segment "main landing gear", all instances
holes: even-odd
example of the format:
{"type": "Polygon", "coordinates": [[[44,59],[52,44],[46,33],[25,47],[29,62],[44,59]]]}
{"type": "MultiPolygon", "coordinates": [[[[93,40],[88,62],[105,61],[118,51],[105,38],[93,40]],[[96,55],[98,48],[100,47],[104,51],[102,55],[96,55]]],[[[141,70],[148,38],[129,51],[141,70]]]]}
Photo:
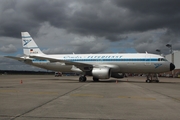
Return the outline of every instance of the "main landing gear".
{"type": "MultiPolygon", "coordinates": [[[[86,82],[87,79],[85,75],[81,75],[79,78],[79,82],[86,82]]],[[[93,77],[93,81],[96,82],[100,81],[99,80],[98,78],[93,77]]]]}
{"type": "Polygon", "coordinates": [[[99,80],[98,78],[93,77],[93,81],[96,82],[100,81],[99,80]]]}
{"type": "Polygon", "coordinates": [[[87,79],[85,75],[81,75],[79,78],[79,82],[86,82],[87,79]]]}
{"type": "Polygon", "coordinates": [[[155,74],[151,75],[153,74],[149,74],[148,73],[146,82],[149,83],[154,82],[158,83],[159,81],[158,74],[155,74]],[[153,78],[154,78],[154,79],[153,80],[153,78]]]}

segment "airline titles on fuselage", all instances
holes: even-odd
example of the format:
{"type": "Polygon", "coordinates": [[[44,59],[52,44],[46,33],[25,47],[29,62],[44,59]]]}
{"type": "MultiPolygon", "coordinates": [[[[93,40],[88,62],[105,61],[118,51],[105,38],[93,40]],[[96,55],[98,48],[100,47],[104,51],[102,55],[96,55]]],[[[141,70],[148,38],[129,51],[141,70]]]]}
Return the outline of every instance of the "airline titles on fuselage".
{"type": "Polygon", "coordinates": [[[85,58],[90,59],[119,59],[123,57],[121,56],[114,56],[116,55],[112,56],[104,56],[106,55],[98,56],[91,56],[93,55],[89,56],[91,55],[87,56],[76,56],[72,55],[74,56],[65,56],[62,58],[67,59],[81,59],[85,58]]]}

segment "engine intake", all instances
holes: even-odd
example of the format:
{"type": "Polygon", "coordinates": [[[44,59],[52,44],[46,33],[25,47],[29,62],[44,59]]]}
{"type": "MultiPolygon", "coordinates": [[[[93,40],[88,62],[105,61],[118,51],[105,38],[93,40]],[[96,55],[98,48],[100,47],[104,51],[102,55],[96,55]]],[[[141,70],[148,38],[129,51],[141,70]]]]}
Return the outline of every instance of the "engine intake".
{"type": "Polygon", "coordinates": [[[92,73],[93,77],[100,79],[109,79],[111,75],[111,71],[110,68],[93,68],[92,73]]]}

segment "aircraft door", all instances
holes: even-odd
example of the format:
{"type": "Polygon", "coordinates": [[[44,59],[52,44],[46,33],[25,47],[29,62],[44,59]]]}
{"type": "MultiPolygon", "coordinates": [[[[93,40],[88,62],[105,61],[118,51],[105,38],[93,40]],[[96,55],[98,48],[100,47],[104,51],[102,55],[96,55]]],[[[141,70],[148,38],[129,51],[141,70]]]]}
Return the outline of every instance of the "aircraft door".
{"type": "Polygon", "coordinates": [[[146,54],[145,59],[145,65],[151,65],[151,56],[148,54],[146,54]]]}

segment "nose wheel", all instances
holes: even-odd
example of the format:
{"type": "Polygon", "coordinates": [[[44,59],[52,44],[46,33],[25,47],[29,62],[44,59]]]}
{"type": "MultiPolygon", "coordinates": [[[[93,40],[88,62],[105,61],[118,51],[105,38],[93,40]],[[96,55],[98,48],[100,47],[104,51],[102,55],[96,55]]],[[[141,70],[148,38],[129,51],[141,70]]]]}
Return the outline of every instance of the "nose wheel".
{"type": "Polygon", "coordinates": [[[159,81],[158,74],[155,74],[151,75],[153,74],[148,74],[147,77],[146,83],[149,83],[154,82],[159,83],[159,81]]]}
{"type": "Polygon", "coordinates": [[[146,83],[150,83],[151,81],[152,80],[148,79],[147,78],[146,83]]]}

